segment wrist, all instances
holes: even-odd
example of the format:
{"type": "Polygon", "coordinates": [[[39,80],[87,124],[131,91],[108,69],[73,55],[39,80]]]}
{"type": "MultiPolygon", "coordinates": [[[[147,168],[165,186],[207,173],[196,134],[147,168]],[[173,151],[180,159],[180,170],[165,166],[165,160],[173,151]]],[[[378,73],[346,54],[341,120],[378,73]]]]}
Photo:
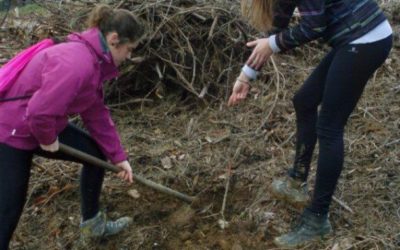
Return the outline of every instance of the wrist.
{"type": "Polygon", "coordinates": [[[238,77],[239,79],[243,81],[249,82],[252,80],[247,76],[245,75],[243,71],[241,71],[238,77]]]}
{"type": "Polygon", "coordinates": [[[276,40],[276,35],[273,35],[268,38],[268,44],[270,49],[272,53],[278,53],[282,50],[278,47],[276,40]]]}
{"type": "Polygon", "coordinates": [[[245,84],[250,85],[250,83],[248,79],[246,78],[237,77],[236,81],[242,84],[245,84]]]}
{"type": "Polygon", "coordinates": [[[123,165],[129,162],[127,160],[124,160],[120,161],[114,164],[117,165],[123,165]]]}
{"type": "Polygon", "coordinates": [[[257,79],[257,77],[259,73],[260,72],[252,68],[246,64],[242,67],[242,74],[248,78],[246,79],[253,80],[257,79]]]}

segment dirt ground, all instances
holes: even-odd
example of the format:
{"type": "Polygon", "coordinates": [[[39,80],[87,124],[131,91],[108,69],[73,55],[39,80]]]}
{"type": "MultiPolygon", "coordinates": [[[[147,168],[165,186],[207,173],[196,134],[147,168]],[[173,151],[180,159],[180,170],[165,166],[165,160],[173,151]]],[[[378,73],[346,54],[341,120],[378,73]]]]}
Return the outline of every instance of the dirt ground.
{"type": "MultiPolygon", "coordinates": [[[[137,183],[128,186],[109,172],[106,177],[101,198],[102,207],[110,217],[131,216],[134,220],[134,224],[121,234],[91,243],[83,248],[79,242],[80,209],[79,204],[79,164],[35,158],[32,173],[26,206],[10,247],[19,250],[86,249],[141,249],[240,250],[277,249],[272,242],[274,237],[285,232],[294,225],[302,211],[272,197],[269,188],[273,179],[284,176],[294,157],[295,114],[291,101],[292,96],[322,57],[319,45],[312,44],[288,54],[274,56],[273,61],[264,67],[263,74],[269,76],[269,81],[260,80],[255,83],[248,98],[242,105],[232,108],[226,106],[228,92],[221,98],[200,99],[168,88],[161,99],[157,94],[139,95],[127,100],[107,100],[136,174],[200,199],[192,206],[170,196],[165,195],[137,183]]],[[[392,20],[395,30],[395,46],[388,60],[371,79],[346,128],[344,167],[329,214],[335,232],[326,239],[306,245],[301,249],[400,249],[400,75],[400,60],[399,21],[394,14],[392,20]]],[[[315,177],[316,156],[313,158],[309,187],[311,194],[315,177]]],[[[13,42],[12,36],[2,36],[2,46],[12,47],[13,42]]],[[[10,54],[2,50],[2,58],[10,54]]]]}
{"type": "MultiPolygon", "coordinates": [[[[280,98],[261,132],[255,133],[269,109],[263,102],[263,97],[256,98],[254,93],[246,103],[236,108],[227,108],[224,100],[208,104],[182,102],[172,95],[166,100],[156,100],[127,107],[114,107],[113,112],[136,173],[190,195],[198,195],[201,199],[201,205],[192,208],[180,201],[137,184],[129,186],[109,174],[105,180],[102,201],[103,207],[113,219],[125,214],[134,218],[134,224],[122,234],[93,244],[91,249],[273,249],[272,239],[292,226],[301,211],[271,197],[269,186],[273,179],[284,175],[293,158],[294,112],[289,101],[291,94],[280,98]],[[128,194],[128,190],[136,190],[141,197],[135,199],[128,194]],[[229,222],[226,229],[221,229],[221,220],[229,222]],[[274,134],[274,126],[286,131],[274,134]],[[164,158],[169,158],[171,164],[162,164],[164,158]],[[225,195],[226,207],[221,211],[225,195]]],[[[345,206],[333,201],[330,215],[335,231],[327,240],[304,247],[304,249],[395,249],[400,247],[399,228],[400,211],[399,144],[391,143],[399,136],[399,92],[393,89],[399,87],[395,70],[398,66],[397,62],[383,68],[367,89],[349,124],[346,136],[346,154],[345,167],[335,195],[345,206]],[[376,92],[385,93],[378,96],[376,92]]],[[[73,249],[79,238],[79,220],[78,165],[62,162],[50,162],[36,158],[31,181],[28,202],[13,241],[11,249],[73,249]]],[[[299,85],[287,83],[289,89],[295,89],[299,85]]],[[[397,61],[397,51],[392,54],[391,59],[397,61]]],[[[315,170],[310,178],[312,183],[315,170]]]]}

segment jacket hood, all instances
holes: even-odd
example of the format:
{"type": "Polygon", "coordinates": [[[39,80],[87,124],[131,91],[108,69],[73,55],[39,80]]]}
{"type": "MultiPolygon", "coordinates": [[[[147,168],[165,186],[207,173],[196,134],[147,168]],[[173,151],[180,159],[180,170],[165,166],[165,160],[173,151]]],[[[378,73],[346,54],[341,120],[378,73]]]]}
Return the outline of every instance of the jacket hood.
{"type": "Polygon", "coordinates": [[[102,80],[109,80],[118,76],[119,72],[117,67],[114,62],[112,56],[105,39],[103,35],[98,28],[92,28],[87,30],[86,30],[81,33],[72,33],[67,37],[68,41],[75,41],[84,43],[89,49],[97,58],[99,64],[101,68],[102,76],[102,80]]]}

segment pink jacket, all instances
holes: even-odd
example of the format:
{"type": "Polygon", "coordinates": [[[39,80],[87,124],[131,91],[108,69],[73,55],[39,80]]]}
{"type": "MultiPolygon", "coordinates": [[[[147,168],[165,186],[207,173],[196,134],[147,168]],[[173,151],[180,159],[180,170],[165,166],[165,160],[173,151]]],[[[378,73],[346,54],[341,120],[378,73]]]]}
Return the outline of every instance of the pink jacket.
{"type": "Polygon", "coordinates": [[[30,98],[12,101],[0,102],[0,142],[21,149],[31,150],[37,147],[39,143],[46,145],[53,143],[56,139],[58,134],[67,126],[69,115],[79,114],[90,134],[98,144],[103,152],[114,164],[127,159],[108,109],[105,105],[103,99],[103,81],[115,78],[118,74],[117,68],[113,62],[111,54],[108,50],[103,37],[98,29],[93,28],[78,34],[71,34],[68,38],[69,42],[58,44],[39,52],[27,65],[11,88],[2,98],[10,98],[19,96],[32,95],[30,98]]]}

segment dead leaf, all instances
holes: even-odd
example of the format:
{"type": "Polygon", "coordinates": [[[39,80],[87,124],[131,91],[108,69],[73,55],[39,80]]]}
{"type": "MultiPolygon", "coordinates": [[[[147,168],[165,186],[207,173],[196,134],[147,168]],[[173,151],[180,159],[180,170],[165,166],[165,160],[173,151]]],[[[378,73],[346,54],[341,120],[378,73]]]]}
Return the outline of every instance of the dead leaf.
{"type": "Polygon", "coordinates": [[[334,245],[331,250],[343,250],[350,249],[352,246],[352,239],[348,238],[343,238],[345,239],[340,239],[338,243],[337,241],[334,245]]]}
{"type": "Polygon", "coordinates": [[[219,227],[222,229],[228,228],[229,226],[229,222],[225,220],[221,219],[219,219],[218,222],[219,227]]]}
{"type": "Polygon", "coordinates": [[[140,198],[140,194],[136,189],[132,189],[128,191],[128,195],[135,199],[136,199],[140,198]]]}
{"type": "Polygon", "coordinates": [[[165,158],[161,159],[161,161],[163,168],[168,169],[172,168],[172,162],[170,158],[171,157],[163,157],[165,158]]]}

